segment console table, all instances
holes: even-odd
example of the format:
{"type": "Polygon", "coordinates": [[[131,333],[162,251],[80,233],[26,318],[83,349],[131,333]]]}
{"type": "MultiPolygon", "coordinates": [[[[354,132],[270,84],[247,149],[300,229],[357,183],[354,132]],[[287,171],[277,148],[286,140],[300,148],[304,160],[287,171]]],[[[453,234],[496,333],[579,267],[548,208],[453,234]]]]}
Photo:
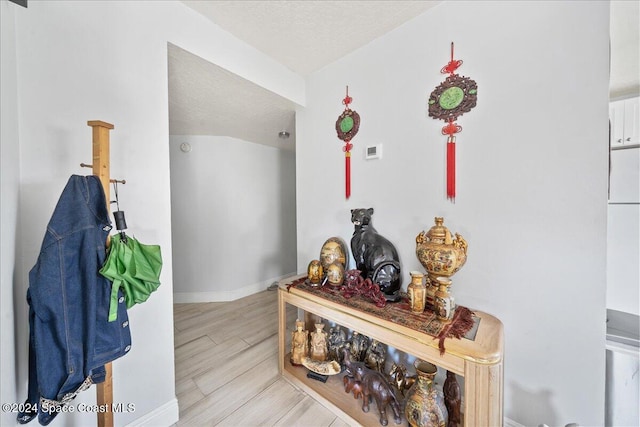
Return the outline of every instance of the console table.
{"type": "MultiPolygon", "coordinates": [[[[314,315],[365,335],[400,351],[435,364],[439,367],[454,372],[464,378],[463,397],[463,426],[503,426],[503,326],[500,320],[486,313],[474,310],[475,316],[480,319],[473,339],[446,339],[446,351],[441,356],[437,339],[424,333],[375,317],[368,313],[309,294],[293,287],[287,290],[287,285],[305,275],[283,279],[279,283],[278,294],[279,316],[279,369],[283,377],[332,410],[350,423],[364,425],[379,425],[377,410],[374,403],[368,413],[362,412],[360,400],[344,392],[341,375],[330,376],[326,383],[307,378],[307,368],[291,365],[288,354],[290,350],[287,346],[293,329],[287,331],[287,326],[293,323],[287,319],[287,304],[305,312],[305,316],[314,315]]],[[[395,425],[390,416],[388,425],[395,425]]]]}

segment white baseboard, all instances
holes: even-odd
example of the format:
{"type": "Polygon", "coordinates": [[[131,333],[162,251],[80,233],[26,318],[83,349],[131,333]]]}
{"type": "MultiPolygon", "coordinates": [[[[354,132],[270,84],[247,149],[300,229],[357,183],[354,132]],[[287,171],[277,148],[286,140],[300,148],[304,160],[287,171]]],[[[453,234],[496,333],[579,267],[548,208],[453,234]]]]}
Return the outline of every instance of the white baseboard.
{"type": "Polygon", "coordinates": [[[525,426],[510,419],[506,417],[504,417],[504,427],[525,427],[525,426]]]}
{"type": "Polygon", "coordinates": [[[179,418],[179,407],[177,398],[172,399],[172,400],[130,423],[126,427],[164,426],[168,427],[178,422],[179,418]]]}
{"type": "Polygon", "coordinates": [[[279,277],[273,278],[250,285],[229,291],[186,292],[174,292],[173,297],[174,303],[191,303],[216,302],[233,301],[253,294],[265,290],[271,284],[284,278],[297,274],[295,273],[289,273],[279,277]]]}

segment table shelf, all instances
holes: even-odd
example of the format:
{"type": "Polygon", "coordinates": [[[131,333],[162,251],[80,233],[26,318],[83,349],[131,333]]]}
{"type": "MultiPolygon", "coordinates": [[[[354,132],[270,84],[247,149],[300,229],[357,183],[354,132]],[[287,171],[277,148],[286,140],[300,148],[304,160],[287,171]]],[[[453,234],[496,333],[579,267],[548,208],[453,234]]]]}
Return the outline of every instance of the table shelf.
{"type": "MultiPolygon", "coordinates": [[[[342,384],[342,374],[330,377],[326,384],[306,377],[307,368],[292,366],[288,360],[287,338],[291,331],[287,331],[287,304],[365,335],[405,353],[430,362],[464,377],[464,409],[463,426],[503,426],[503,325],[498,319],[486,313],[473,311],[480,321],[474,339],[446,339],[446,352],[441,355],[438,345],[438,340],[427,334],[379,318],[359,310],[309,294],[293,287],[287,290],[287,285],[304,276],[295,276],[281,281],[278,288],[279,314],[279,371],[285,378],[340,415],[350,423],[364,425],[378,425],[378,412],[374,403],[368,413],[364,413],[361,408],[362,402],[345,393],[342,384]]],[[[389,425],[395,425],[391,413],[388,409],[389,425]]]]}

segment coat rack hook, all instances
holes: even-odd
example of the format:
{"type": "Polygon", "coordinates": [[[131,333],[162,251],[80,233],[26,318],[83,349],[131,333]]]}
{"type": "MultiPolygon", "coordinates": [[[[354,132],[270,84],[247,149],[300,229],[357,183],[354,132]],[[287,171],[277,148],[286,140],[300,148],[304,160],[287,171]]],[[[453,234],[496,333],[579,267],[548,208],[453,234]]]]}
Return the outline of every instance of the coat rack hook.
{"type": "Polygon", "coordinates": [[[93,165],[91,164],[80,163],[80,167],[91,168],[93,168],[93,165]]]}

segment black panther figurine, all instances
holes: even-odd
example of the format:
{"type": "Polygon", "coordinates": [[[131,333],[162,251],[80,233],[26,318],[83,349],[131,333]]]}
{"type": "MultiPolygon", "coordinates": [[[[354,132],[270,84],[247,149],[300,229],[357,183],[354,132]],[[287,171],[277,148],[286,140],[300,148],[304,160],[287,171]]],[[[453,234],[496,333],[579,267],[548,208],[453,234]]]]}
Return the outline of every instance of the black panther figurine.
{"type": "Polygon", "coordinates": [[[401,275],[399,258],[395,247],[389,240],[378,234],[374,227],[370,224],[374,209],[351,209],[351,220],[355,227],[351,242],[352,253],[356,263],[356,267],[364,278],[370,278],[372,282],[378,284],[387,301],[396,301],[400,300],[401,275]]]}

